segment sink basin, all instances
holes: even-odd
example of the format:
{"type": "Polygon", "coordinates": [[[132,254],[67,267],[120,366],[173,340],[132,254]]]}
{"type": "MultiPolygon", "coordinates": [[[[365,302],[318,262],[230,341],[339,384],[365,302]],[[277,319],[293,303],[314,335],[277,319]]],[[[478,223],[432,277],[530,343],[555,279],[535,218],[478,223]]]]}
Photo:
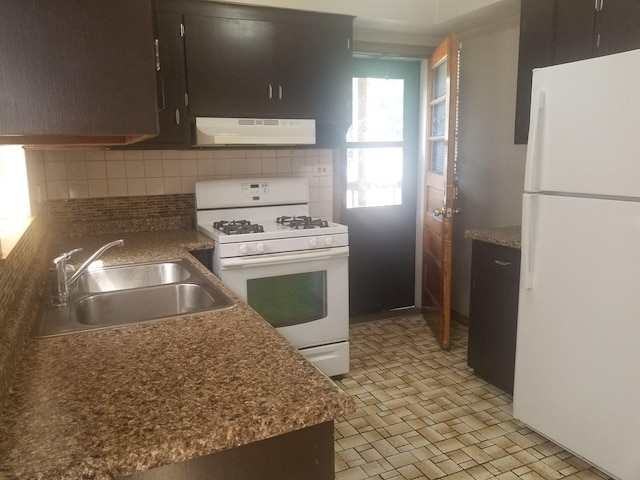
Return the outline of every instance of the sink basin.
{"type": "Polygon", "coordinates": [[[77,280],[77,287],[80,292],[106,292],[181,282],[189,279],[190,275],[182,260],[175,261],[137,264],[107,267],[96,270],[90,270],[83,273],[77,280]]]}
{"type": "Polygon", "coordinates": [[[189,262],[185,259],[108,267],[86,272],[80,276],[76,285],[71,289],[71,298],[67,305],[60,307],[52,306],[49,297],[45,295],[43,313],[38,320],[34,332],[34,337],[45,337],[135,324],[173,317],[223,309],[232,307],[234,303],[208,278],[189,262]]]}
{"type": "Polygon", "coordinates": [[[91,295],[80,299],[74,303],[71,312],[71,319],[85,325],[112,326],[133,323],[203,311],[230,305],[228,299],[197,284],[190,284],[180,283],[174,284],[111,292],[91,295]]]}

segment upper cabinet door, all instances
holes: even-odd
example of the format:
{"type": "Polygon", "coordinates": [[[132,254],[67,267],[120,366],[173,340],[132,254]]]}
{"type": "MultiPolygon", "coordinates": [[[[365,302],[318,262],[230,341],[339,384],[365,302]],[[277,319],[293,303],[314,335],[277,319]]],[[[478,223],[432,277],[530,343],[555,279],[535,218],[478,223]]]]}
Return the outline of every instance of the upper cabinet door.
{"type": "Polygon", "coordinates": [[[286,10],[282,14],[272,9],[256,9],[235,6],[229,11],[216,4],[215,10],[192,12],[184,14],[187,83],[189,102],[188,112],[192,116],[290,118],[312,118],[321,122],[328,118],[334,119],[338,116],[347,122],[350,117],[351,81],[350,73],[352,18],[332,15],[308,14],[286,10]]]}
{"type": "Polygon", "coordinates": [[[557,0],[555,31],[555,45],[554,64],[558,64],[590,58],[592,54],[592,44],[594,32],[595,10],[594,0],[557,0]]]}
{"type": "Polygon", "coordinates": [[[160,127],[160,135],[144,142],[139,146],[167,147],[180,146],[189,143],[189,132],[185,106],[186,100],[186,82],[184,66],[184,48],[181,31],[182,16],[176,13],[160,11],[157,16],[157,26],[160,82],[159,83],[159,92],[158,119],[160,127]]]}
{"type": "Polygon", "coordinates": [[[271,108],[270,102],[277,94],[277,86],[274,79],[273,66],[274,31],[272,23],[264,21],[196,15],[185,15],[185,39],[187,79],[189,99],[189,114],[193,116],[239,117],[268,116],[271,108]]]}
{"type": "Polygon", "coordinates": [[[515,128],[514,140],[517,145],[527,143],[529,124],[530,103],[531,99],[532,72],[534,68],[551,65],[553,61],[554,43],[553,45],[554,31],[555,0],[522,0],[521,7],[520,37],[518,71],[515,128]]]}
{"type": "Polygon", "coordinates": [[[521,0],[521,21],[516,108],[515,131],[514,139],[516,144],[527,143],[528,137],[532,71],[536,68],[576,61],[598,56],[607,55],[640,48],[640,0],[521,0]]]}
{"type": "Polygon", "coordinates": [[[593,56],[602,56],[640,48],[640,0],[600,0],[599,7],[596,13],[595,28],[595,34],[593,38],[593,56]]]}
{"type": "Polygon", "coordinates": [[[153,21],[151,0],[125,0],[91,1],[61,0],[49,3],[36,0],[0,1],[0,143],[39,144],[124,144],[157,135],[158,131],[153,21]]]}
{"type": "Polygon", "coordinates": [[[351,60],[350,39],[350,27],[338,28],[321,24],[300,25],[288,24],[278,24],[276,69],[277,75],[277,96],[280,101],[276,108],[282,116],[296,118],[313,118],[322,123],[324,120],[340,118],[350,121],[351,81],[350,64],[351,60]]]}

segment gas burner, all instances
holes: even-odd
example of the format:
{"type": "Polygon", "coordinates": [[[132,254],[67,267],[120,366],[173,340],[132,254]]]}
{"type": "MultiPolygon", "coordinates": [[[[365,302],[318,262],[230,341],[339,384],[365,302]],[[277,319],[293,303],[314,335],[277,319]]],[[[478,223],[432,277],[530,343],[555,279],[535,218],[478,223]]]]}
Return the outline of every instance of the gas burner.
{"type": "Polygon", "coordinates": [[[231,235],[239,234],[256,233],[264,232],[263,226],[258,224],[253,224],[247,220],[234,220],[230,221],[218,221],[213,223],[213,228],[221,231],[226,234],[231,235]]]}
{"type": "Polygon", "coordinates": [[[314,219],[309,216],[300,215],[298,216],[285,216],[277,217],[276,223],[284,225],[293,228],[297,229],[301,229],[324,228],[329,226],[327,220],[318,219],[314,219]]]}

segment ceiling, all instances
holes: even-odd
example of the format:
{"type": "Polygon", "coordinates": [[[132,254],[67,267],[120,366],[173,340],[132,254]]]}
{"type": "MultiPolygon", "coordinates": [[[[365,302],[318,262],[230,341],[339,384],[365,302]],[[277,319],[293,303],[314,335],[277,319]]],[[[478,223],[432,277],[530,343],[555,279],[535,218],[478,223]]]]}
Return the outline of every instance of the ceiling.
{"type": "Polygon", "coordinates": [[[355,17],[354,24],[354,39],[362,41],[423,46],[436,46],[448,33],[464,31],[514,15],[519,12],[519,0],[217,0],[232,3],[238,3],[351,15],[355,17]]]}

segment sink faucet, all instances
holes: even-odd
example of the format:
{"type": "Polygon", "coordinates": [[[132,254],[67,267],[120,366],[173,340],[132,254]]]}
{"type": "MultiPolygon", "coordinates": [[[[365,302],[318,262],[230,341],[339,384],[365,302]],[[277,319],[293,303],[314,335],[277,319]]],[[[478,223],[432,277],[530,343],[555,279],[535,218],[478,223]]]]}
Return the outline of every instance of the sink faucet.
{"type": "Polygon", "coordinates": [[[52,260],[56,271],[56,280],[53,284],[52,304],[55,306],[63,306],[67,304],[69,297],[69,289],[79,277],[90,265],[94,261],[110,248],[116,246],[122,246],[125,242],[121,239],[109,243],[101,247],[93,254],[74,272],[73,266],[67,264],[66,262],[71,259],[72,255],[82,250],[82,248],[74,249],[68,252],[62,253],[57,257],[52,260]],[[67,277],[71,274],[70,278],[67,277]]]}

